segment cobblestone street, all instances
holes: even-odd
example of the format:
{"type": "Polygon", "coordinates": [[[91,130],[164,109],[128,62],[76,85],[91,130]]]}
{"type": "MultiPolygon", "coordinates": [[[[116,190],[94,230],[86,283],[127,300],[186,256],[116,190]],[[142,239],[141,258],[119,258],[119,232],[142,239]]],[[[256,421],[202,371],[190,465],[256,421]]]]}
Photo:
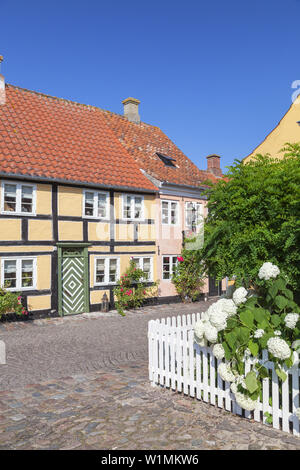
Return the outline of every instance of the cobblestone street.
{"type": "Polygon", "coordinates": [[[63,319],[39,320],[32,323],[1,324],[0,337],[7,345],[7,365],[0,366],[1,377],[0,406],[0,449],[174,449],[178,450],[193,449],[300,449],[300,440],[286,433],[234,416],[223,410],[159,387],[151,387],[148,381],[147,366],[147,324],[150,319],[205,310],[208,305],[199,303],[191,305],[176,304],[152,307],[134,312],[129,312],[125,319],[112,313],[108,316],[81,316],[63,319]]]}

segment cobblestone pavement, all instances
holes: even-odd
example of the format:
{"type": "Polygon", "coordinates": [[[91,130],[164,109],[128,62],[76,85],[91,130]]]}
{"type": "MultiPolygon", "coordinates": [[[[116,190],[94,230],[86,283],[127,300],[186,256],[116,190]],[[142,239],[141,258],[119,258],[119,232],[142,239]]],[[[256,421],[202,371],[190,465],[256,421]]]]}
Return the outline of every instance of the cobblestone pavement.
{"type": "Polygon", "coordinates": [[[185,449],[300,449],[300,439],[269,427],[234,416],[223,410],[159,387],[152,388],[149,383],[147,373],[147,324],[150,319],[207,310],[207,302],[187,305],[177,304],[151,307],[130,312],[123,318],[112,312],[108,316],[92,315],[1,325],[0,338],[7,344],[7,364],[0,367],[0,449],[185,449]]]}
{"type": "Polygon", "coordinates": [[[0,329],[0,340],[5,341],[7,352],[7,364],[0,366],[0,390],[4,390],[72,374],[86,373],[121,364],[146,361],[148,350],[147,329],[149,320],[164,317],[193,312],[203,311],[208,308],[209,302],[199,302],[191,304],[171,304],[149,307],[128,312],[124,318],[113,311],[107,315],[101,314],[91,314],[39,320],[24,322],[2,323],[0,329]]]}
{"type": "Polygon", "coordinates": [[[127,365],[123,367],[118,366],[109,371],[102,371],[72,376],[28,386],[13,392],[0,392],[0,449],[102,449],[183,450],[187,449],[198,450],[231,450],[235,449],[250,450],[262,449],[269,450],[281,449],[295,450],[300,448],[300,439],[260,424],[249,421],[212,406],[159,387],[152,388],[147,380],[147,371],[146,364],[136,365],[127,365]]]}

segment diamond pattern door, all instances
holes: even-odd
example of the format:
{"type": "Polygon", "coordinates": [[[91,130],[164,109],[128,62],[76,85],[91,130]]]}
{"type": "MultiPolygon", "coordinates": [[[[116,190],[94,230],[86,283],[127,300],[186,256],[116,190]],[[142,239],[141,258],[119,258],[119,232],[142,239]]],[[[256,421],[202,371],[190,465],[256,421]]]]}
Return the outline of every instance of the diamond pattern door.
{"type": "Polygon", "coordinates": [[[85,282],[85,264],[82,250],[64,250],[62,260],[62,310],[62,314],[65,315],[84,312],[86,307],[85,296],[85,290],[84,286],[85,282]]]}

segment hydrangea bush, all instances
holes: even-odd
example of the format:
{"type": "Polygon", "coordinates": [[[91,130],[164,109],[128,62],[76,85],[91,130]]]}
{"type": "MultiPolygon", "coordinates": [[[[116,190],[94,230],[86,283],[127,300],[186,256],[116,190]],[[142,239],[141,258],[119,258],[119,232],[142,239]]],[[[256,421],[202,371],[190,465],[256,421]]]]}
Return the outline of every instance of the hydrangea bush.
{"type": "Polygon", "coordinates": [[[269,372],[260,359],[264,349],[268,350],[269,358],[275,365],[275,370],[280,380],[284,381],[288,378],[283,368],[284,364],[288,368],[296,364],[298,355],[294,352],[300,352],[300,307],[294,302],[293,293],[288,287],[286,278],[275,264],[265,262],[260,269],[252,291],[247,291],[244,287],[240,287],[235,290],[231,299],[221,299],[211,305],[194,327],[194,339],[201,346],[211,345],[213,353],[218,360],[226,359],[226,362],[219,363],[218,372],[223,381],[231,382],[231,390],[239,406],[249,411],[256,408],[261,395],[262,379],[270,376],[269,372]],[[252,368],[245,376],[245,361],[252,356],[252,368]]]}

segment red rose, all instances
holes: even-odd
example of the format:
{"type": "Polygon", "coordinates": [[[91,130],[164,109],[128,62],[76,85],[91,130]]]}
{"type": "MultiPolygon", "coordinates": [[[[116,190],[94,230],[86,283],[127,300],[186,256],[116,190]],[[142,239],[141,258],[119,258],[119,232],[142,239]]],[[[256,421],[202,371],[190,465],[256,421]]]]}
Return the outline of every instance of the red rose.
{"type": "Polygon", "coordinates": [[[178,256],[180,257],[177,257],[178,262],[183,262],[184,260],[182,256],[178,256]]]}

